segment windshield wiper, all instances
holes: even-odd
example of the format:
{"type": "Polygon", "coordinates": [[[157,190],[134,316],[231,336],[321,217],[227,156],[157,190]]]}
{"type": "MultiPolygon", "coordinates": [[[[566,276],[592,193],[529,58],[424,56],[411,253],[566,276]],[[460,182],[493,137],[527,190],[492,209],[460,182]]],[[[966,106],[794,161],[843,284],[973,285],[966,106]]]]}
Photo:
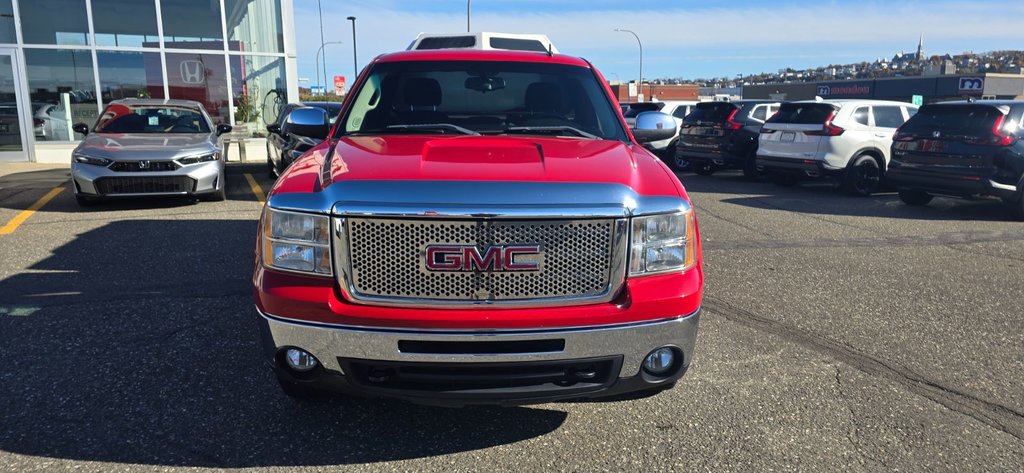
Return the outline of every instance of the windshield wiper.
{"type": "Polygon", "coordinates": [[[391,130],[413,130],[436,131],[449,131],[456,132],[460,134],[479,136],[480,133],[457,125],[445,123],[437,123],[433,124],[404,124],[387,126],[386,129],[391,130]]]}
{"type": "Polygon", "coordinates": [[[551,133],[568,134],[588,139],[602,139],[597,136],[577,128],[570,126],[516,126],[504,128],[504,133],[522,133],[526,134],[537,133],[551,133]]]}

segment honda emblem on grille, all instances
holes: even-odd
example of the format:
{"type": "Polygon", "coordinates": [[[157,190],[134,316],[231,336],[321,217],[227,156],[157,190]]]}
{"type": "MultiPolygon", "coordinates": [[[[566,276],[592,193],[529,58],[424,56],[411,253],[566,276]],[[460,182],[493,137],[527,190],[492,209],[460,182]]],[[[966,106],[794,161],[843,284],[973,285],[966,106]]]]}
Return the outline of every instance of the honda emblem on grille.
{"type": "Polygon", "coordinates": [[[425,256],[425,268],[430,271],[463,272],[508,272],[539,271],[543,256],[540,245],[513,245],[491,246],[482,249],[472,245],[432,245],[426,247],[425,256]]]}
{"type": "Polygon", "coordinates": [[[149,169],[151,162],[147,160],[143,160],[138,162],[138,165],[140,169],[149,169]]]}

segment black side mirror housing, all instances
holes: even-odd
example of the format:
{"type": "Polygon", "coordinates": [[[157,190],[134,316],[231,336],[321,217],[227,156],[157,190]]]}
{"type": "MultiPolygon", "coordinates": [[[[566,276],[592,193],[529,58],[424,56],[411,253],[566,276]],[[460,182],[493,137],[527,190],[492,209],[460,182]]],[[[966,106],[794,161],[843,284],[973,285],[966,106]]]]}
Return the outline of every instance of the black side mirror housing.
{"type": "Polygon", "coordinates": [[[291,134],[303,137],[324,140],[330,131],[330,122],[326,111],[322,109],[314,107],[302,107],[291,111],[286,118],[282,127],[282,133],[287,134],[291,134]]]}
{"type": "Polygon", "coordinates": [[[281,126],[277,124],[271,124],[266,127],[268,132],[272,134],[276,134],[280,135],[281,133],[281,126]]]}
{"type": "Polygon", "coordinates": [[[90,132],[89,126],[84,123],[77,123],[72,126],[73,131],[82,135],[87,136],[90,132]]]}
{"type": "Polygon", "coordinates": [[[216,127],[216,136],[220,136],[224,134],[229,133],[233,130],[233,126],[225,124],[221,124],[216,127]]]}

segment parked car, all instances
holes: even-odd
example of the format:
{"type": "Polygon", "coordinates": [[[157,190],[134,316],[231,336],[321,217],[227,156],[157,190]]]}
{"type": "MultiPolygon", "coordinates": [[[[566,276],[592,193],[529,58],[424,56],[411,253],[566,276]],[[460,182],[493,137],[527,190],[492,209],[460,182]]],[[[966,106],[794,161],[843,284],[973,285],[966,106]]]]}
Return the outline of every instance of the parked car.
{"type": "MultiPolygon", "coordinates": [[[[296,398],[321,390],[436,404],[523,404],[668,389],[684,375],[693,357],[703,290],[699,233],[694,210],[679,180],[640,143],[670,138],[673,118],[655,111],[638,115],[632,139],[609,91],[587,61],[570,56],[504,51],[449,50],[402,52],[379,56],[366,66],[365,80],[355,87],[322,153],[307,153],[285,170],[269,196],[260,221],[253,283],[266,361],[274,368],[283,392],[296,398]]],[[[289,119],[306,137],[321,138],[330,128],[325,112],[311,107],[293,110],[289,119]]]]}
{"type": "Polygon", "coordinates": [[[267,126],[268,135],[266,140],[267,154],[267,163],[268,175],[272,178],[276,178],[298,157],[321,142],[326,137],[314,138],[302,136],[288,131],[286,125],[289,114],[294,110],[305,107],[313,107],[321,109],[327,112],[332,126],[340,112],[342,103],[338,102],[308,102],[303,104],[291,103],[285,105],[275,122],[267,126]]]}
{"type": "Polygon", "coordinates": [[[84,123],[75,124],[72,130],[85,136],[72,153],[71,173],[75,196],[80,205],[91,205],[104,198],[152,195],[173,195],[194,196],[216,201],[225,199],[225,168],[219,136],[232,130],[230,125],[214,126],[203,106],[199,102],[180,100],[126,99],[109,103],[92,129],[84,123]]]}
{"type": "Polygon", "coordinates": [[[862,100],[817,100],[783,104],[777,113],[766,122],[761,131],[756,163],[758,168],[768,172],[779,185],[794,185],[802,179],[831,177],[838,179],[845,190],[854,195],[867,196],[882,188],[890,159],[890,150],[894,132],[917,112],[918,106],[901,102],[862,100]]]}
{"type": "Polygon", "coordinates": [[[1024,101],[972,101],[926,105],[896,132],[892,148],[892,160],[888,172],[889,183],[898,189],[901,200],[910,205],[926,205],[932,200],[933,194],[966,198],[986,196],[999,198],[1004,202],[1013,216],[1024,220],[1024,127],[1024,101]]]}
{"type": "Polygon", "coordinates": [[[702,175],[710,175],[721,169],[741,169],[747,178],[754,178],[757,174],[755,163],[760,129],[768,118],[775,114],[780,106],[780,102],[758,100],[726,101],[704,102],[696,105],[691,113],[682,120],[678,141],[674,150],[674,159],[670,164],[675,170],[683,170],[688,166],[690,170],[702,175]]]}

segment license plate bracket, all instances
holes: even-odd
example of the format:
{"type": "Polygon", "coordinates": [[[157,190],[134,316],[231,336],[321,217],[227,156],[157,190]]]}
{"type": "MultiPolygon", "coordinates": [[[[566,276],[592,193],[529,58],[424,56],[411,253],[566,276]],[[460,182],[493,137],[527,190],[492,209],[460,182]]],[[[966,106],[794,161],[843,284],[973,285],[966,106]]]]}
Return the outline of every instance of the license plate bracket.
{"type": "Polygon", "coordinates": [[[795,136],[796,136],[795,132],[782,132],[780,139],[781,142],[794,142],[795,140],[795,136]]]}

